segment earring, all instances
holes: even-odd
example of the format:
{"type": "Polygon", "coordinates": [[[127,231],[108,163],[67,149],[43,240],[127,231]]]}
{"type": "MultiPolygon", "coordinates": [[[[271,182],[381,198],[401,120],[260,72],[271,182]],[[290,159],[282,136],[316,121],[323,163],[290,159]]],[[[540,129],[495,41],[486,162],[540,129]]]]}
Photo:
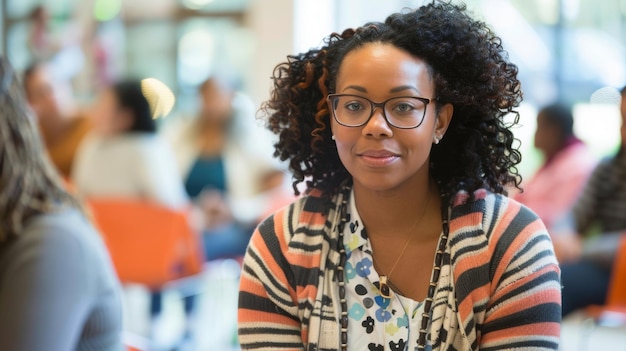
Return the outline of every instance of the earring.
{"type": "Polygon", "coordinates": [[[336,140],[334,133],[331,137],[332,140],[336,140]]]}
{"type": "Polygon", "coordinates": [[[439,140],[440,141],[438,137],[436,135],[434,138],[434,144],[439,144],[439,140]]]}

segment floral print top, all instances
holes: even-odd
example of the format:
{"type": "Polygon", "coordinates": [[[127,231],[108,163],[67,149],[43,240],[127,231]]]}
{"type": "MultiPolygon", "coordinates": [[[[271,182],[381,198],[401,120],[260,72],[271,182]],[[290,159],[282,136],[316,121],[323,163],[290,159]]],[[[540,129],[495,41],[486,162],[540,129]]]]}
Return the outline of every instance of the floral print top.
{"type": "Polygon", "coordinates": [[[379,283],[379,276],[373,265],[372,250],[366,231],[358,214],[352,192],[349,203],[348,216],[348,225],[344,229],[344,242],[347,258],[345,269],[346,295],[349,319],[348,328],[348,350],[353,351],[361,350],[376,351],[407,351],[416,349],[419,327],[424,304],[400,295],[394,292],[391,299],[381,297],[378,287],[379,283]]]}

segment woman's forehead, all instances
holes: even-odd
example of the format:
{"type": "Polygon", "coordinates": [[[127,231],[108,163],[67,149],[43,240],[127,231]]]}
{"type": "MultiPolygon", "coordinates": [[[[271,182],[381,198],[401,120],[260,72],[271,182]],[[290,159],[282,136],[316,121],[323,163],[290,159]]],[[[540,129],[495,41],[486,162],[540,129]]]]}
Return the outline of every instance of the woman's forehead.
{"type": "Polygon", "coordinates": [[[407,52],[390,44],[371,43],[353,50],[346,55],[339,68],[336,83],[336,91],[340,92],[350,86],[364,87],[368,90],[385,90],[390,91],[399,87],[413,87],[422,94],[430,93],[434,89],[429,65],[423,60],[414,56],[407,52]]]}

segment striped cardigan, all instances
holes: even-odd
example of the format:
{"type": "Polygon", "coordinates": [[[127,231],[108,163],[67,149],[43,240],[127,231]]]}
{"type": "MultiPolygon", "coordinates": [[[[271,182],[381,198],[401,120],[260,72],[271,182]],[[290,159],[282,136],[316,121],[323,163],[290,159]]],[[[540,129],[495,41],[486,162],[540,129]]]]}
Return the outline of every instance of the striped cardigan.
{"type": "MultiPolygon", "coordinates": [[[[550,239],[541,221],[528,209],[506,197],[479,190],[471,202],[464,192],[457,195],[450,210],[450,235],[432,309],[430,339],[433,350],[557,350],[560,335],[561,301],[560,274],[550,239]]],[[[338,350],[340,343],[338,284],[335,275],[339,260],[338,241],[339,205],[344,195],[336,195],[329,206],[316,191],[264,220],[254,234],[244,260],[239,297],[239,340],[243,350],[338,350]]]]}

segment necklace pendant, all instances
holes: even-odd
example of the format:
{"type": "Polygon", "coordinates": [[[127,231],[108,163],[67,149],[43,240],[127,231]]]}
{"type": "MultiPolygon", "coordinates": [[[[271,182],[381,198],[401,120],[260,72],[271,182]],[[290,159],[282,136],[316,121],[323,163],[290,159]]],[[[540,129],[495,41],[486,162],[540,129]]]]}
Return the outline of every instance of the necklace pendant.
{"type": "Polygon", "coordinates": [[[379,290],[382,297],[389,299],[391,299],[392,295],[392,291],[388,284],[388,277],[384,275],[381,275],[379,284],[380,284],[379,290]]]}

